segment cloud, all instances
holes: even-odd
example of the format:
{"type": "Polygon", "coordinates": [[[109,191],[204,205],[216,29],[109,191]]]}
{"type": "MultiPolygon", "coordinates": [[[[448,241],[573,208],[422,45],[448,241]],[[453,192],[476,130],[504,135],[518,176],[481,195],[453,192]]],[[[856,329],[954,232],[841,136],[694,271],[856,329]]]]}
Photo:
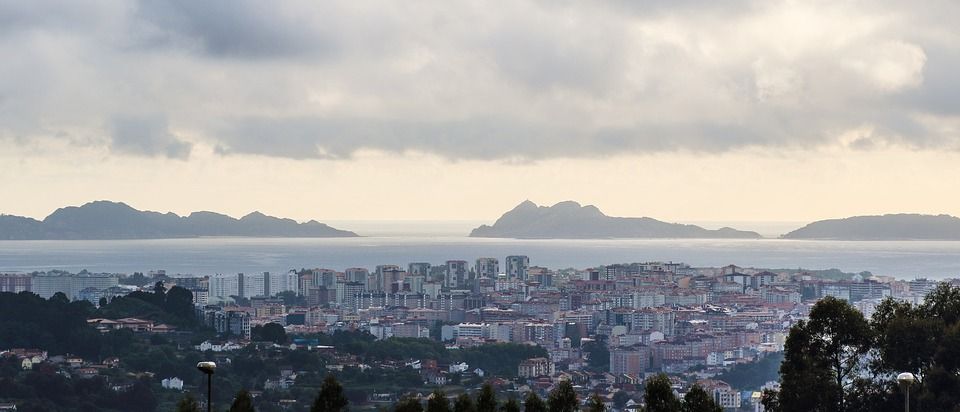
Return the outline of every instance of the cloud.
{"type": "Polygon", "coordinates": [[[118,153],[145,156],[162,156],[175,159],[185,159],[189,157],[192,147],[192,143],[181,140],[171,133],[165,118],[154,116],[120,116],[113,119],[110,149],[118,153]]]}
{"type": "Polygon", "coordinates": [[[188,157],[194,143],[213,148],[222,155],[258,155],[299,159],[348,159],[360,150],[433,153],[451,159],[525,160],[678,151],[711,153],[751,148],[778,150],[841,146],[861,150],[893,145],[916,150],[956,149],[960,144],[956,124],[960,103],[960,37],[949,18],[960,12],[956,2],[933,1],[920,8],[897,2],[766,2],[645,1],[604,3],[517,1],[491,7],[481,3],[432,2],[395,4],[295,1],[267,5],[255,1],[167,2],[117,0],[79,7],[70,2],[0,4],[0,52],[18,59],[0,66],[0,137],[20,141],[66,137],[76,144],[103,145],[117,155],[188,157]],[[850,143],[843,137],[865,127],[872,130],[869,139],[850,143]],[[133,109],[147,117],[127,116],[133,109]]]}

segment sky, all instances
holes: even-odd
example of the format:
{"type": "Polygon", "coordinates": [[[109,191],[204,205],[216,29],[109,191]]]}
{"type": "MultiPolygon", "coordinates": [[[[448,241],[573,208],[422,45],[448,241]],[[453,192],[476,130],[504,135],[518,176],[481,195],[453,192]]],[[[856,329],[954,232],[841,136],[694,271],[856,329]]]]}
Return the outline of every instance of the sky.
{"type": "Polygon", "coordinates": [[[0,175],[1,213],[42,218],[57,208],[100,199],[123,201],[137,208],[180,213],[206,209],[241,216],[254,210],[301,220],[491,220],[527,198],[541,205],[573,199],[617,216],[648,216],[671,221],[805,221],[854,215],[908,212],[960,215],[960,31],[956,27],[960,1],[840,1],[508,1],[325,2],[321,1],[25,1],[0,0],[0,175]]]}

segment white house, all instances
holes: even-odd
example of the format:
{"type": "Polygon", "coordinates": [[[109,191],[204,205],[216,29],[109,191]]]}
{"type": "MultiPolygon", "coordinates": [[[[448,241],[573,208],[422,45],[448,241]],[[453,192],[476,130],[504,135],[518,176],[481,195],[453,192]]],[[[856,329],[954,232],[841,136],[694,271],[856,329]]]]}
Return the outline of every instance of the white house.
{"type": "Polygon", "coordinates": [[[162,387],[165,389],[183,390],[184,381],[176,377],[168,378],[162,380],[162,387]]]}

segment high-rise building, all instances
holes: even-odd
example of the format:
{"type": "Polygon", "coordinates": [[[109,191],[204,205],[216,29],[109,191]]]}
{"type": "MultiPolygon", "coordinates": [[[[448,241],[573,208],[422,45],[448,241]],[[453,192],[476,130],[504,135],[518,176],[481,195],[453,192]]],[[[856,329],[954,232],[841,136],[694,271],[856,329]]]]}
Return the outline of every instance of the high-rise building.
{"type": "Polygon", "coordinates": [[[240,274],[225,275],[223,274],[217,274],[209,277],[209,296],[214,297],[225,298],[231,296],[240,296],[241,292],[241,278],[240,274]]]}
{"type": "Polygon", "coordinates": [[[419,275],[407,275],[404,281],[406,285],[408,285],[407,289],[411,292],[416,293],[423,293],[424,290],[425,276],[419,275]]]}
{"type": "Polygon", "coordinates": [[[527,280],[529,264],[529,259],[527,256],[517,255],[512,256],[507,256],[505,263],[505,267],[508,278],[513,279],[527,280]]]}
{"type": "Polygon", "coordinates": [[[342,308],[347,311],[354,312],[358,309],[358,300],[361,294],[365,293],[366,287],[365,285],[359,282],[347,282],[343,284],[343,297],[341,303],[342,308]]]}
{"type": "Polygon", "coordinates": [[[372,291],[384,291],[389,287],[389,283],[385,279],[385,273],[389,272],[392,274],[401,270],[398,265],[378,265],[374,273],[367,279],[367,290],[372,291]]]}
{"type": "Polygon", "coordinates": [[[25,291],[31,291],[31,276],[26,274],[0,274],[0,292],[6,292],[17,293],[25,291]]]}
{"type": "Polygon", "coordinates": [[[243,273],[233,274],[217,274],[209,278],[209,296],[224,298],[232,296],[237,296],[246,298],[268,296],[273,296],[282,292],[289,291],[298,292],[302,283],[296,272],[292,271],[282,274],[272,274],[268,272],[249,275],[243,273]]]}
{"type": "Polygon", "coordinates": [[[476,278],[488,278],[495,279],[499,273],[499,262],[497,258],[482,257],[477,259],[475,266],[476,278]]]}
{"type": "Polygon", "coordinates": [[[462,260],[451,260],[446,262],[444,282],[448,288],[454,288],[463,287],[466,283],[468,275],[468,271],[467,262],[462,260]]]}
{"type": "Polygon", "coordinates": [[[641,375],[649,368],[651,355],[649,347],[638,345],[630,347],[619,347],[610,350],[610,373],[616,375],[622,374],[635,375],[641,375]]]}
{"type": "Polygon", "coordinates": [[[365,268],[349,268],[345,270],[345,280],[348,282],[359,282],[365,285],[367,284],[369,275],[369,271],[365,268]]]}
{"type": "Polygon", "coordinates": [[[431,264],[424,262],[416,262],[408,264],[408,275],[413,276],[420,276],[429,277],[431,268],[431,264]]]}
{"type": "Polygon", "coordinates": [[[64,293],[69,299],[74,300],[79,299],[79,292],[88,288],[105,289],[119,285],[119,279],[117,275],[103,274],[39,274],[33,276],[31,280],[31,291],[43,298],[47,299],[59,292],[64,293]]]}

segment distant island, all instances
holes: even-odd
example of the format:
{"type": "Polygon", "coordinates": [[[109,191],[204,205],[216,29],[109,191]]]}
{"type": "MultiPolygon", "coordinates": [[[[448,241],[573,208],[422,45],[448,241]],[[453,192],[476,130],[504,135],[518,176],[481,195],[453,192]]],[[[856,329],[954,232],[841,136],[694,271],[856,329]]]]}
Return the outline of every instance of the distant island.
{"type": "Polygon", "coordinates": [[[565,239],[638,238],[732,238],[753,239],[762,237],[757,233],[750,231],[741,231],[726,227],[716,230],[710,230],[694,225],[669,223],[646,217],[635,218],[607,216],[593,205],[583,206],[576,202],[570,201],[560,202],[551,207],[539,206],[529,200],[523,202],[500,217],[492,226],[484,225],[474,229],[469,236],[490,238],[565,239]]]}
{"type": "Polygon", "coordinates": [[[76,207],[60,208],[41,221],[26,217],[6,215],[0,215],[0,240],[61,240],[189,238],[210,236],[263,237],[357,237],[357,233],[336,229],[313,220],[305,223],[299,223],[293,220],[268,216],[256,211],[239,219],[213,212],[195,212],[183,217],[173,213],[161,213],[149,211],[140,211],[121,202],[95,201],[76,207]]]}
{"type": "Polygon", "coordinates": [[[889,214],[876,216],[861,216],[817,221],[781,236],[785,239],[857,240],[960,240],[960,218],[948,215],[896,214],[889,214]]]}

